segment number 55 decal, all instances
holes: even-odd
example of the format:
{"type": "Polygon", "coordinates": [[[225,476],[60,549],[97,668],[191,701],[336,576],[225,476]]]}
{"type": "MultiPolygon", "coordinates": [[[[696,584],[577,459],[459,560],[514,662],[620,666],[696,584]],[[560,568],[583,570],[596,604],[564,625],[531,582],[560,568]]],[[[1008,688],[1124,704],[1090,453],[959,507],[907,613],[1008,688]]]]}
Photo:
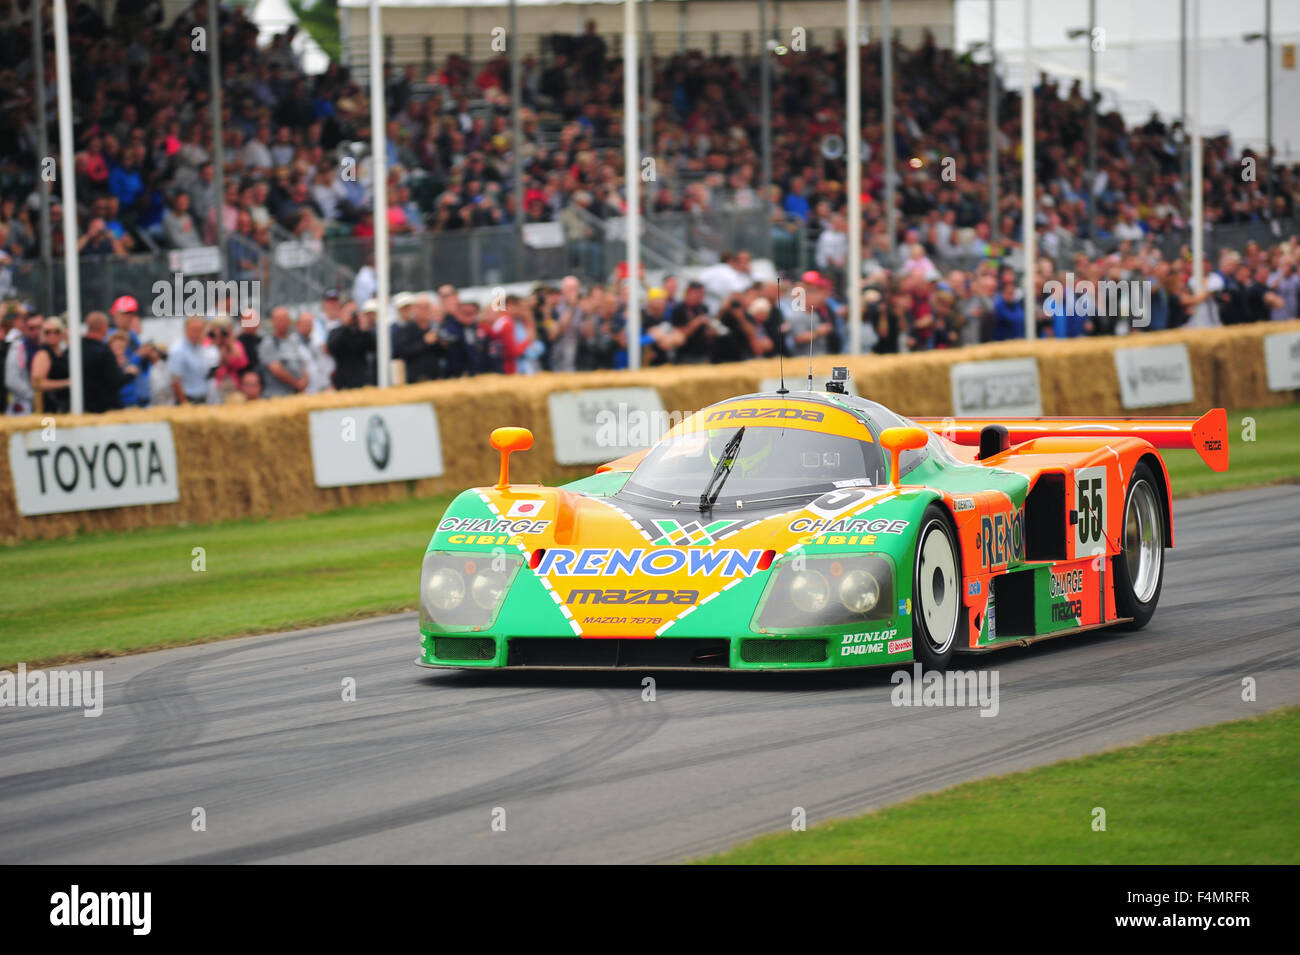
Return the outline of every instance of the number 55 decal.
{"type": "Polygon", "coordinates": [[[1076,555],[1083,554],[1090,545],[1104,545],[1106,538],[1106,516],[1107,482],[1106,468],[1101,466],[1080,469],[1075,472],[1076,484],[1076,506],[1078,513],[1076,555]]]}

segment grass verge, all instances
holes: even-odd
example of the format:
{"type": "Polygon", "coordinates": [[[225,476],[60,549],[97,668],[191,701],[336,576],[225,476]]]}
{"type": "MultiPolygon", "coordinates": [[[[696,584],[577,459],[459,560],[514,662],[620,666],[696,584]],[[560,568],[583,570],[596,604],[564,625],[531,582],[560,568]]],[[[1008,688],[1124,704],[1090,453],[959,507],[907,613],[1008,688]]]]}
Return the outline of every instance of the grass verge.
{"type": "Polygon", "coordinates": [[[1293,864],[1300,862],[1300,708],[1287,708],[1250,719],[1155,738],[1140,744],[1015,774],[967,783],[862,816],[761,838],[699,862],[715,864],[1293,864]],[[1106,831],[1093,830],[1094,810],[1104,808],[1106,831]]]}
{"type": "Polygon", "coordinates": [[[100,657],[414,609],[419,581],[419,560],[438,518],[452,497],[446,496],[389,503],[292,519],[234,522],[198,527],[155,528],[124,534],[94,534],[66,540],[32,542],[0,549],[0,605],[4,622],[0,630],[0,666],[100,657]],[[202,548],[203,570],[197,570],[195,548],[202,548]]]}

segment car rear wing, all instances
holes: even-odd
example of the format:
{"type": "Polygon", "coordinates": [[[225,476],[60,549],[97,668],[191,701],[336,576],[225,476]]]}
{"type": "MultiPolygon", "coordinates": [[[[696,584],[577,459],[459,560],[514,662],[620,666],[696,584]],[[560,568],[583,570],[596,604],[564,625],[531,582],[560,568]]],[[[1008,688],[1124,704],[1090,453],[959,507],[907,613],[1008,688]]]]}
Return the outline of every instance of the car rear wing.
{"type": "Polygon", "coordinates": [[[1158,449],[1194,449],[1213,471],[1227,471],[1229,463],[1226,409],[1211,409],[1200,417],[1082,417],[914,418],[917,424],[957,444],[979,447],[981,433],[986,426],[999,425],[1007,429],[1011,445],[1042,437],[1137,437],[1149,442],[1158,449]]]}

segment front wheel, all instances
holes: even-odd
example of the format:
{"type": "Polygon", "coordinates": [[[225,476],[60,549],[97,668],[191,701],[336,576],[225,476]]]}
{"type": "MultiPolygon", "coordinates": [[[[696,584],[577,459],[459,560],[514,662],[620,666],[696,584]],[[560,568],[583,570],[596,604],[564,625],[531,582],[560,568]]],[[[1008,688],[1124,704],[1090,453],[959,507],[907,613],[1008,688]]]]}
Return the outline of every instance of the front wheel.
{"type": "Polygon", "coordinates": [[[962,617],[961,570],[956,534],[945,511],[936,505],[930,505],[923,515],[916,545],[913,587],[913,651],[915,659],[926,669],[944,670],[955,652],[962,617]]]}
{"type": "Polygon", "coordinates": [[[1120,552],[1112,560],[1116,606],[1119,616],[1132,618],[1130,622],[1120,625],[1126,629],[1140,629],[1149,621],[1156,608],[1163,582],[1164,520],[1157,480],[1147,463],[1137,465],[1131,478],[1125,504],[1120,552]]]}

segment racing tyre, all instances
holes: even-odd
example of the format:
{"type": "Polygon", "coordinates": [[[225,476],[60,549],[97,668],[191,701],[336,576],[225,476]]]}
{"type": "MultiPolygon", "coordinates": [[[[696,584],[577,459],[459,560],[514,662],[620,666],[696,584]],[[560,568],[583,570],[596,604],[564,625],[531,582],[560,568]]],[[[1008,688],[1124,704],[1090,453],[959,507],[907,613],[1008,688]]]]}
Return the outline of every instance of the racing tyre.
{"type": "Polygon", "coordinates": [[[1155,611],[1163,583],[1165,529],[1160,486],[1150,467],[1144,462],[1136,467],[1129,483],[1119,540],[1120,552],[1112,560],[1116,608],[1120,617],[1132,617],[1131,622],[1119,625],[1121,629],[1135,630],[1145,626],[1155,611]]]}
{"type": "Polygon", "coordinates": [[[956,533],[947,514],[941,507],[931,504],[922,516],[915,552],[912,606],[913,654],[925,669],[944,670],[951,661],[961,633],[960,625],[964,617],[961,590],[961,565],[956,533]]]}

